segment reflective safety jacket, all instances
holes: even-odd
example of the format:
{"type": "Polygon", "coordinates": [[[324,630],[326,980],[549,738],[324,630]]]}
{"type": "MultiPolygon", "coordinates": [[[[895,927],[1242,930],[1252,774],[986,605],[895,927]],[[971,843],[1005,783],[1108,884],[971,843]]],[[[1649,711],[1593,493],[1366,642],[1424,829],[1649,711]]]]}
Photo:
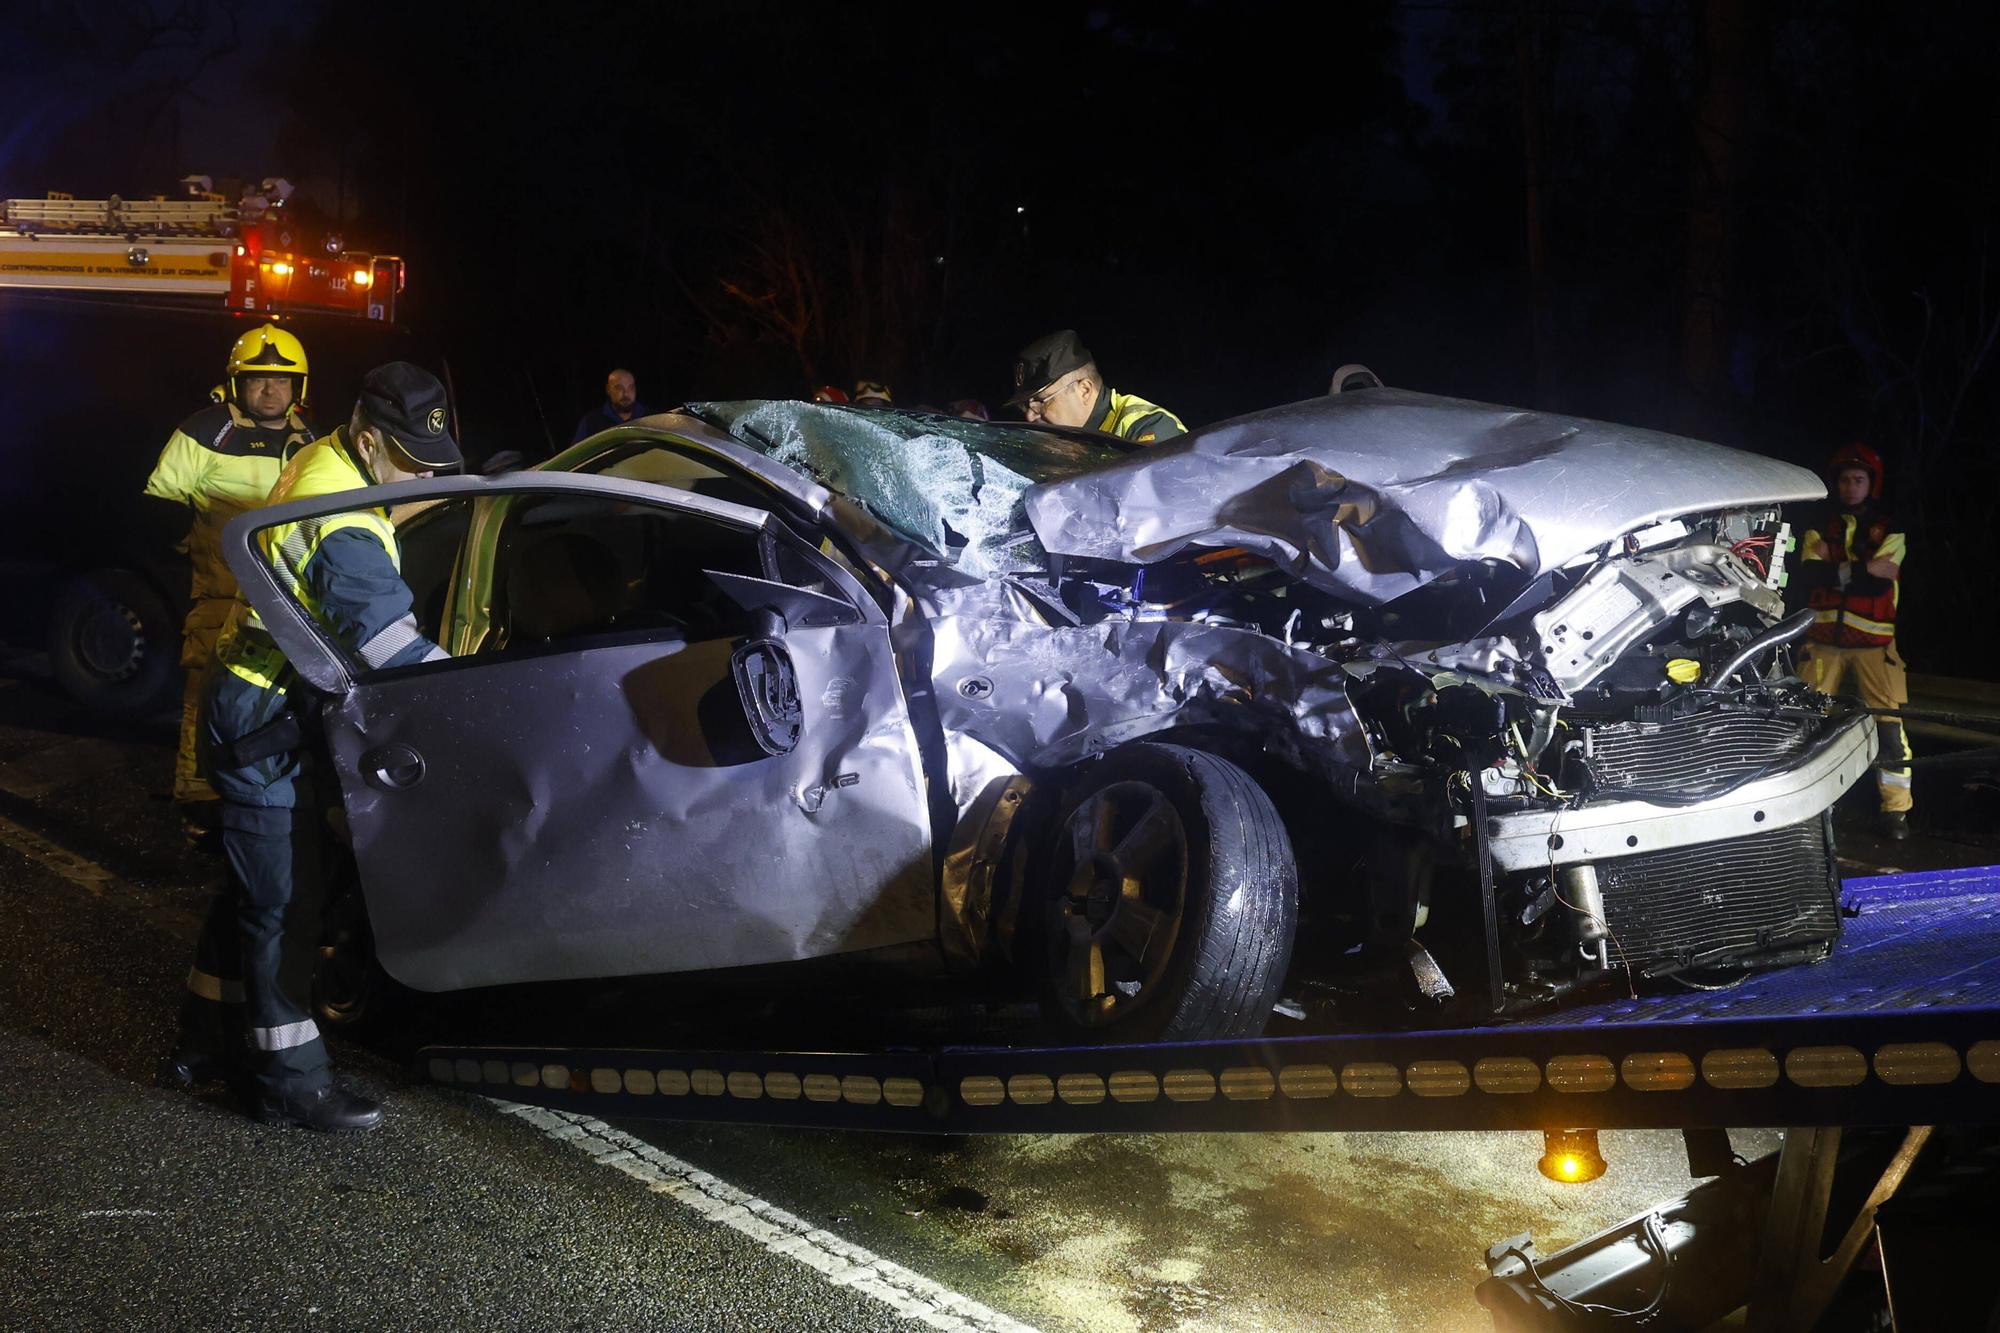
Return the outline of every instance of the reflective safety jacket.
{"type": "MultiPolygon", "coordinates": [[[[364,508],[270,527],[256,534],[257,551],[274,572],[280,585],[340,643],[354,651],[368,669],[378,669],[448,656],[422,634],[413,612],[413,597],[400,572],[400,544],[384,508],[364,508]]],[[[284,468],[268,499],[273,504],[363,489],[370,482],[341,429],[305,447],[284,468]]],[[[216,647],[220,663],[239,677],[264,689],[283,690],[284,659],[253,609],[239,599],[216,647]]]]}
{"type": "Polygon", "coordinates": [[[187,544],[192,563],[191,597],[196,601],[234,598],[237,584],[220,555],[220,533],[229,520],[246,509],[262,504],[278,478],[283,462],[315,437],[295,407],[281,427],[265,428],[229,404],[214,404],[193,414],[173,432],[144,488],[146,494],[187,505],[195,512],[187,544]]]}
{"type": "Polygon", "coordinates": [[[1186,434],[1186,427],[1173,414],[1146,400],[1112,390],[1107,385],[1088,427],[1135,443],[1148,444],[1167,440],[1186,434]]]}
{"type": "Polygon", "coordinates": [[[1906,535],[1892,517],[1872,504],[1858,511],[1835,509],[1805,534],[1801,547],[1808,552],[1801,561],[1798,578],[1809,589],[1808,604],[1817,614],[1807,637],[1813,641],[1843,647],[1881,646],[1894,642],[1901,579],[1884,579],[1867,573],[1865,565],[1878,557],[1903,564],[1907,549],[1906,535]],[[1823,542],[1828,552],[1823,562],[1809,554],[1816,542],[1823,542]],[[1848,579],[1844,586],[1838,581],[1838,567],[1848,563],[1848,579]]]}

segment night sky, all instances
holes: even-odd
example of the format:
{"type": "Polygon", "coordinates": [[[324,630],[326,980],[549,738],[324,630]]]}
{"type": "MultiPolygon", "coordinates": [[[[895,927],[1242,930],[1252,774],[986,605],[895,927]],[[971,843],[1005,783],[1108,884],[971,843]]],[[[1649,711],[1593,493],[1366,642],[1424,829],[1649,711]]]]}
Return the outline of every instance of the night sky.
{"type": "Polygon", "coordinates": [[[1913,534],[1905,616],[1916,668],[1946,672],[1992,604],[1982,542],[1996,482],[1992,346],[2000,326],[2000,277],[1994,276],[1997,40],[1988,5],[1766,5],[1708,0],[1279,6],[1213,3],[849,6],[760,3],[509,7],[370,3],[263,6],[158,0],[114,5],[25,3],[0,20],[0,192],[173,192],[181,174],[292,178],[304,209],[342,218],[351,243],[407,256],[411,322],[450,359],[470,445],[546,452],[594,399],[610,364],[631,365],[646,401],[805,394],[813,383],[886,378],[904,403],[1005,396],[1014,349],[1049,328],[1077,327],[1113,381],[1202,423],[1323,391],[1335,365],[1361,360],[1395,385],[1675,429],[1813,464],[1851,437],[1882,448],[1913,534]]]}

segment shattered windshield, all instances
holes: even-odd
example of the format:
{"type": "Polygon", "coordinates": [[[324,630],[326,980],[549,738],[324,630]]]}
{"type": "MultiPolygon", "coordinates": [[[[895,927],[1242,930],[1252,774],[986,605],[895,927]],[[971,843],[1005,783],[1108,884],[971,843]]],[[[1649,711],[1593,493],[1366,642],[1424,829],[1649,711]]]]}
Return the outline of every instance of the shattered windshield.
{"type": "Polygon", "coordinates": [[[876,518],[948,560],[962,572],[980,578],[1047,568],[1048,556],[1023,514],[1022,493],[1035,483],[1069,479],[1123,455],[1114,444],[1099,445],[1019,425],[983,422],[940,415],[783,401],[691,403],[684,410],[728,431],[736,439],[866,507],[876,518]]]}

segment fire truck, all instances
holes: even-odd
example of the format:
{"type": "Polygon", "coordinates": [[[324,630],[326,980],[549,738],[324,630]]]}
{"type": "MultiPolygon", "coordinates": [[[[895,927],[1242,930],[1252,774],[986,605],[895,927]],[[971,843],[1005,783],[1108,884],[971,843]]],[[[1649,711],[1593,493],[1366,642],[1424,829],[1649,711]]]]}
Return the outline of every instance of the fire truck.
{"type": "Polygon", "coordinates": [[[389,360],[412,360],[448,376],[442,361],[413,339],[399,317],[408,273],[399,256],[350,247],[342,234],[308,224],[290,207],[291,185],[274,177],[227,197],[203,177],[189,177],[183,198],[76,198],[64,193],[0,201],[0,572],[11,592],[0,606],[0,639],[16,660],[45,647],[51,674],[66,692],[95,712],[139,717],[170,707],[178,690],[180,623],[187,603],[186,512],[140,493],[169,432],[219,390],[227,348],[246,327],[279,321],[303,339],[311,362],[309,417],[322,432],[340,423],[366,369],[389,360]]]}
{"type": "Polygon", "coordinates": [[[284,209],[292,187],[281,179],[271,178],[233,204],[208,187],[208,177],[189,177],[187,199],[80,199],[55,191],[43,199],[8,199],[0,213],[0,287],[36,291],[125,293],[218,299],[227,310],[280,315],[300,309],[392,322],[406,276],[400,257],[348,250],[337,231],[309,237],[284,209]]]}

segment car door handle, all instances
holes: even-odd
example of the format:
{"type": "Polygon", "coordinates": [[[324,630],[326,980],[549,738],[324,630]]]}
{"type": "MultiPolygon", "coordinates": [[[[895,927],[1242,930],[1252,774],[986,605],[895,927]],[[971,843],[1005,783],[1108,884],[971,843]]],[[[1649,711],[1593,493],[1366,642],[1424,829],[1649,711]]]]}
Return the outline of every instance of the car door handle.
{"type": "Polygon", "coordinates": [[[407,744],[393,743],[364,752],[360,761],[361,776],[369,785],[384,791],[397,791],[412,787],[422,780],[426,771],[426,764],[421,754],[407,744]]]}

